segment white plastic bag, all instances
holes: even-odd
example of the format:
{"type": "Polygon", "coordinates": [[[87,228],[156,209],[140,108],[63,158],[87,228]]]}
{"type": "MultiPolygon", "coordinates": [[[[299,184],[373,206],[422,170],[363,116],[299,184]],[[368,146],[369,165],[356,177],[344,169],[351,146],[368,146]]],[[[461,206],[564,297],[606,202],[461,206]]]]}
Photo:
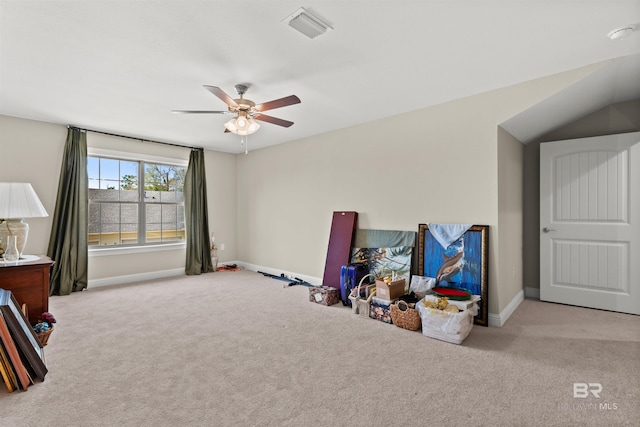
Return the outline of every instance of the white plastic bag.
{"type": "Polygon", "coordinates": [[[430,291],[436,284],[435,278],[428,277],[415,275],[412,276],[410,285],[409,292],[419,293],[423,295],[430,293],[430,291]]]}
{"type": "Polygon", "coordinates": [[[426,300],[436,301],[437,298],[429,295],[415,305],[420,314],[422,325],[422,332],[426,336],[453,343],[460,344],[469,334],[472,328],[474,322],[474,318],[478,312],[478,307],[477,302],[480,297],[474,295],[470,301],[448,301],[453,305],[458,306],[461,311],[456,313],[448,312],[427,307],[422,303],[426,300]]]}

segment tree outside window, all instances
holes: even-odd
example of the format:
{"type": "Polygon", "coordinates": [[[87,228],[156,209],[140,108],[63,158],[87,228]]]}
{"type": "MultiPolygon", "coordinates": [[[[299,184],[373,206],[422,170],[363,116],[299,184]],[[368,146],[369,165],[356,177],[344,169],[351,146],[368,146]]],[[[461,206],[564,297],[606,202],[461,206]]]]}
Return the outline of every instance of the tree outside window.
{"type": "Polygon", "coordinates": [[[89,186],[89,246],[104,246],[145,245],[181,241],[185,239],[183,184],[186,168],[179,166],[101,157],[88,157],[89,186]]]}

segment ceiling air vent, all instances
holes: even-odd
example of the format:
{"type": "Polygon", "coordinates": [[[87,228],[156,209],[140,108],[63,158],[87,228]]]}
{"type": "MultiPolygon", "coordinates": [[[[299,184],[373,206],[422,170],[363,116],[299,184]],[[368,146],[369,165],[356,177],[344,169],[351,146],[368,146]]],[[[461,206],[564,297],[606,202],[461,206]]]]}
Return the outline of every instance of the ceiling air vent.
{"type": "Polygon", "coordinates": [[[330,25],[326,23],[319,18],[313,15],[308,11],[301,7],[283,20],[285,22],[291,27],[303,34],[311,39],[313,39],[325,33],[329,29],[333,29],[330,25]]]}

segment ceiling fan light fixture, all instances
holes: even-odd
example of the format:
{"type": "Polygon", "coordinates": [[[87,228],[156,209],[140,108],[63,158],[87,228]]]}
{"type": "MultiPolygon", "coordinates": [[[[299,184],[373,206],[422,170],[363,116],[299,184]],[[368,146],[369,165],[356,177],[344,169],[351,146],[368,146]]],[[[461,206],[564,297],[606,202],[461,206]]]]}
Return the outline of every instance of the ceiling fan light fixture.
{"type": "Polygon", "coordinates": [[[226,129],[233,133],[237,135],[244,136],[252,134],[256,132],[260,127],[260,126],[256,121],[249,117],[243,116],[245,115],[241,115],[236,118],[229,120],[225,125],[226,129]]]}
{"type": "Polygon", "coordinates": [[[332,29],[332,27],[321,19],[311,13],[305,9],[301,7],[283,20],[285,22],[292,28],[298,31],[311,39],[313,39],[325,33],[328,29],[332,29]]]}
{"type": "Polygon", "coordinates": [[[254,119],[255,116],[259,121],[264,121],[276,125],[284,127],[289,127],[295,123],[262,113],[265,111],[300,103],[300,99],[296,96],[292,95],[266,102],[256,105],[253,101],[242,98],[249,86],[241,83],[234,86],[240,97],[239,99],[234,99],[227,95],[223,90],[216,86],[204,85],[205,89],[225,103],[228,107],[227,111],[182,110],[173,110],[188,113],[194,113],[235,114],[235,116],[224,124],[225,128],[225,133],[231,133],[241,136],[241,141],[245,146],[245,153],[247,153],[246,144],[247,136],[256,132],[261,126],[254,119]]]}
{"type": "Polygon", "coordinates": [[[252,119],[248,119],[250,120],[245,120],[245,126],[241,127],[239,127],[235,133],[240,136],[244,136],[252,134],[256,132],[260,126],[252,119]]]}

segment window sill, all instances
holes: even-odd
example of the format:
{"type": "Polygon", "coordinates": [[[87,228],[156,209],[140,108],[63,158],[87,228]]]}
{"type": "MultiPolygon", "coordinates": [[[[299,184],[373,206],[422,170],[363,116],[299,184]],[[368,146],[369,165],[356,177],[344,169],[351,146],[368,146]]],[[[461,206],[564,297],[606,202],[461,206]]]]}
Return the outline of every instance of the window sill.
{"type": "Polygon", "coordinates": [[[165,251],[180,250],[186,248],[186,242],[175,242],[177,243],[160,244],[156,245],[140,246],[118,247],[94,247],[88,249],[88,256],[93,257],[119,255],[165,251]]]}

